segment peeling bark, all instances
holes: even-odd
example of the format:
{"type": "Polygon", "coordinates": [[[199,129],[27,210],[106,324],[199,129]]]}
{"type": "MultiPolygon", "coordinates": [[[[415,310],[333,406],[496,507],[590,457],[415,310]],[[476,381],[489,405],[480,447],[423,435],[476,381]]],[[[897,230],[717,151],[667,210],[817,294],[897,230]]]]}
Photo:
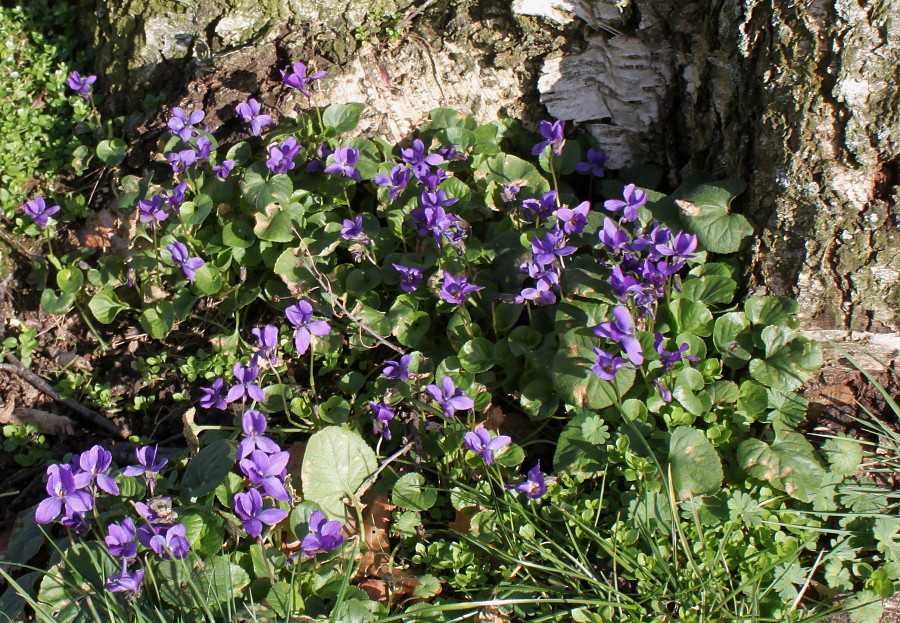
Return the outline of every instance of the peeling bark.
{"type": "Polygon", "coordinates": [[[760,234],[748,257],[750,289],[797,298],[808,327],[876,332],[900,331],[900,242],[896,233],[900,153],[900,92],[900,7],[888,0],[697,0],[686,4],[672,0],[513,0],[380,1],[228,0],[190,4],[173,0],[132,0],[120,4],[102,0],[83,0],[98,7],[93,22],[98,69],[123,91],[111,101],[118,111],[134,110],[145,84],[152,90],[184,78],[190,84],[169,102],[204,105],[213,129],[233,118],[233,105],[253,95],[276,105],[283,114],[295,114],[310,102],[284,95],[275,68],[307,58],[330,71],[311,105],[360,100],[370,107],[363,130],[403,138],[436,106],[455,107],[485,120],[507,115],[532,120],[546,116],[535,103],[536,86],[550,116],[578,122],[599,137],[615,166],[651,161],[673,170],[672,183],[692,169],[749,180],[749,189],[735,207],[754,221],[760,234]],[[371,16],[396,9],[409,18],[402,42],[357,42],[351,32],[371,16]],[[422,4],[428,8],[413,19],[422,4]]]}

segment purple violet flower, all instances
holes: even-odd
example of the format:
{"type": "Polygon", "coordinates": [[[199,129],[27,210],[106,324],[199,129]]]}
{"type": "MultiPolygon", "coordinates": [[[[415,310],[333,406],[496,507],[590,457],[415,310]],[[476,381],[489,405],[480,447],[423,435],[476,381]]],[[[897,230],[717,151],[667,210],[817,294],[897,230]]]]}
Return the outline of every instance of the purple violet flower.
{"type": "Polygon", "coordinates": [[[197,160],[198,162],[207,160],[213,151],[213,147],[211,139],[206,135],[200,135],[197,139],[195,145],[195,149],[197,156],[197,160]]]}
{"type": "Polygon", "coordinates": [[[98,445],[94,445],[90,450],[81,454],[79,458],[79,466],[82,471],[74,476],[76,487],[80,489],[94,488],[94,485],[101,490],[115,496],[119,495],[119,488],[113,477],[106,474],[112,462],[112,453],[98,445]]]}
{"type": "Polygon", "coordinates": [[[273,122],[273,118],[269,115],[261,114],[261,107],[258,101],[251,97],[246,103],[240,103],[236,105],[235,110],[238,115],[246,122],[250,124],[251,130],[253,136],[259,136],[262,130],[273,122]]]}
{"type": "Polygon", "coordinates": [[[110,524],[107,529],[107,534],[104,539],[111,555],[126,560],[134,558],[137,553],[137,545],[135,541],[136,533],[136,527],[132,518],[126,517],[121,524],[110,524]]]}
{"type": "Polygon", "coordinates": [[[416,291],[418,285],[423,278],[424,273],[422,269],[414,267],[408,267],[396,264],[391,265],[397,270],[400,275],[400,287],[404,292],[411,293],[416,291]]]}
{"type": "Polygon", "coordinates": [[[242,521],[248,535],[255,538],[259,537],[263,529],[263,525],[274,526],[284,520],[289,514],[287,510],[276,508],[263,509],[263,498],[257,489],[252,488],[245,492],[241,492],[234,495],[234,512],[242,521]]]}
{"type": "Polygon", "coordinates": [[[418,177],[426,174],[429,166],[436,166],[444,163],[444,157],[436,153],[426,155],[424,143],[418,138],[413,141],[411,148],[401,148],[401,159],[406,163],[412,166],[418,177]]]}
{"type": "Polygon", "coordinates": [[[208,388],[202,387],[198,389],[204,394],[199,400],[199,405],[205,409],[210,409],[214,408],[223,410],[228,406],[222,393],[224,382],[223,378],[219,377],[213,381],[212,387],[208,388]]]}
{"type": "Polygon", "coordinates": [[[617,371],[622,368],[634,369],[625,365],[625,359],[619,356],[614,357],[609,353],[594,346],[594,351],[597,355],[597,359],[591,369],[592,373],[604,380],[611,381],[615,378],[617,371]]]}
{"type": "Polygon", "coordinates": [[[564,241],[564,236],[563,231],[556,226],[553,230],[547,232],[543,238],[536,237],[532,238],[532,250],[534,262],[543,267],[553,263],[557,258],[561,258],[569,255],[573,253],[578,249],[574,246],[561,246],[564,241]]]}
{"type": "Polygon", "coordinates": [[[426,170],[420,174],[417,170],[416,173],[416,177],[423,185],[428,192],[434,192],[441,182],[449,178],[449,176],[445,170],[441,168],[434,172],[428,171],[426,170]]]}
{"type": "Polygon", "coordinates": [[[248,397],[252,400],[260,403],[265,402],[265,395],[260,387],[254,383],[258,375],[259,371],[258,367],[254,364],[244,367],[239,362],[234,365],[233,372],[237,383],[230,388],[226,396],[226,402],[230,404],[240,399],[245,399],[248,397]]]}
{"type": "Polygon", "coordinates": [[[242,429],[245,436],[240,442],[238,452],[238,458],[243,459],[250,455],[252,452],[258,450],[267,454],[274,454],[280,452],[281,450],[278,444],[263,434],[266,431],[267,423],[265,415],[253,409],[244,412],[242,416],[242,429]]]}
{"type": "Polygon", "coordinates": [[[255,336],[259,343],[260,350],[254,353],[251,360],[254,364],[260,359],[267,359],[271,365],[275,365],[277,361],[278,335],[278,327],[269,324],[262,328],[255,328],[251,330],[251,334],[255,336]]]}
{"type": "Polygon", "coordinates": [[[524,199],[521,204],[522,219],[526,222],[531,223],[537,218],[542,220],[550,217],[556,208],[557,195],[557,191],[552,190],[542,194],[540,198],[532,198],[524,199]]]}
{"type": "Polygon", "coordinates": [[[89,531],[90,527],[85,518],[85,513],[76,513],[72,514],[64,514],[59,523],[79,536],[85,536],[89,531]]]}
{"type": "Polygon", "coordinates": [[[628,234],[617,226],[613,220],[608,217],[604,217],[604,228],[598,232],[598,240],[611,251],[629,250],[629,238],[628,234]]]}
{"type": "Polygon", "coordinates": [[[149,548],[155,552],[162,560],[167,560],[174,559],[179,560],[185,558],[190,550],[190,545],[186,537],[186,526],[182,524],[175,524],[158,532],[151,537],[149,541],[149,548]]]}
{"type": "Polygon", "coordinates": [[[473,409],[475,405],[473,399],[465,395],[462,389],[456,387],[452,379],[448,376],[444,376],[440,383],[440,387],[434,384],[427,385],[425,389],[432,398],[438,403],[442,410],[444,418],[450,418],[455,417],[455,411],[473,409]]]}
{"type": "Polygon", "coordinates": [[[391,170],[389,175],[381,174],[377,175],[373,178],[373,182],[378,185],[390,187],[389,196],[389,202],[393,202],[399,194],[403,192],[409,183],[411,178],[412,170],[408,167],[402,164],[397,164],[391,170]]]}
{"type": "Polygon", "coordinates": [[[294,137],[287,137],[280,145],[268,145],[269,158],[266,162],[267,167],[274,173],[284,173],[295,168],[295,164],[294,160],[302,149],[294,137]]]}
{"type": "Polygon", "coordinates": [[[193,134],[193,126],[201,122],[205,117],[205,113],[200,110],[194,110],[188,115],[181,107],[176,107],[172,109],[173,116],[168,120],[167,125],[171,135],[177,135],[181,137],[183,141],[187,142],[193,134]]]}
{"type": "Polygon", "coordinates": [[[521,191],[521,187],[512,183],[506,183],[502,185],[500,193],[501,200],[506,204],[513,203],[521,191]]]}
{"type": "Polygon", "coordinates": [[[551,147],[555,156],[560,156],[565,142],[564,133],[564,120],[558,120],[552,123],[545,121],[541,121],[539,131],[541,135],[545,140],[535,145],[532,150],[532,155],[541,155],[547,147],[551,147]]]}
{"type": "Polygon", "coordinates": [[[326,552],[335,549],[341,545],[344,539],[341,534],[342,526],[340,522],[336,520],[327,521],[324,513],[320,510],[316,510],[310,515],[309,524],[310,533],[305,536],[301,543],[301,547],[308,556],[313,556],[320,552],[326,552]]]}
{"type": "Polygon", "coordinates": [[[378,434],[380,433],[385,440],[391,440],[391,432],[388,424],[395,416],[395,412],[393,408],[382,402],[377,403],[369,401],[369,406],[375,418],[373,429],[373,433],[378,434]]]}
{"type": "Polygon", "coordinates": [[[362,244],[367,244],[369,241],[365,233],[363,226],[363,220],[361,215],[357,215],[354,220],[344,219],[342,225],[340,232],[341,237],[346,240],[365,239],[361,240],[362,244]]]}
{"type": "Polygon", "coordinates": [[[589,148],[586,156],[587,162],[580,162],[575,165],[575,170],[582,172],[590,172],[596,177],[604,177],[605,173],[604,167],[608,157],[603,151],[589,148]]]}
{"type": "Polygon", "coordinates": [[[193,284],[196,271],[206,263],[204,259],[197,257],[190,257],[188,249],[185,244],[176,241],[166,247],[170,253],[175,264],[182,269],[184,276],[193,284]]]}
{"type": "Polygon", "coordinates": [[[440,298],[449,303],[454,304],[461,305],[465,302],[466,295],[484,289],[484,287],[471,284],[464,278],[456,278],[447,271],[443,271],[444,276],[441,282],[441,289],[439,293],[440,298]]]}
{"type": "Polygon", "coordinates": [[[166,154],[166,159],[172,167],[174,173],[180,173],[186,171],[188,167],[197,162],[198,158],[197,152],[192,149],[188,149],[166,154]]]}
{"type": "Polygon", "coordinates": [[[138,220],[143,223],[149,223],[150,229],[155,229],[159,223],[168,218],[169,214],[162,207],[165,197],[155,194],[149,199],[143,199],[138,201],[138,220]]]}
{"type": "Polygon", "coordinates": [[[572,209],[564,207],[557,210],[556,215],[559,220],[563,225],[563,231],[567,234],[578,234],[582,232],[586,225],[587,215],[590,209],[590,203],[586,201],[572,209]]]}
{"type": "Polygon", "coordinates": [[[97,79],[97,75],[91,75],[82,77],[78,71],[73,71],[71,75],[67,78],[66,83],[69,88],[81,94],[84,100],[89,100],[91,97],[91,86],[97,79]]]}
{"type": "Polygon", "coordinates": [[[144,569],[140,568],[131,573],[127,567],[127,562],[123,559],[121,572],[108,576],[106,580],[105,587],[109,592],[115,593],[126,592],[134,594],[140,592],[142,581],[144,577],[144,569]]]}
{"type": "Polygon", "coordinates": [[[411,356],[409,353],[401,356],[399,362],[391,360],[385,360],[384,362],[385,366],[382,373],[387,379],[402,380],[410,380],[412,377],[409,372],[408,367],[410,362],[411,356]]]}
{"type": "Polygon", "coordinates": [[[637,189],[635,184],[628,184],[623,191],[623,200],[613,199],[604,202],[604,209],[616,212],[623,210],[622,222],[631,222],[637,219],[638,213],[638,208],[646,204],[648,197],[647,193],[643,190],[637,189]]]}
{"type": "Polygon", "coordinates": [[[161,196],[177,213],[178,210],[185,200],[185,191],[188,185],[187,181],[182,181],[173,188],[170,194],[163,192],[161,196]]]}
{"type": "Polygon", "coordinates": [[[464,444],[466,448],[480,455],[488,466],[493,465],[494,459],[494,453],[506,446],[511,442],[511,437],[504,435],[500,435],[492,438],[491,433],[486,429],[482,427],[473,431],[467,432],[464,437],[464,444]]]}
{"type": "Polygon", "coordinates": [[[144,446],[135,449],[135,457],[139,465],[135,466],[127,466],[122,473],[124,477],[134,477],[143,476],[152,495],[154,493],[157,479],[160,471],[167,463],[169,459],[163,458],[157,461],[157,446],[144,446]]]}
{"type": "Polygon", "coordinates": [[[67,516],[72,516],[78,513],[85,513],[92,509],[94,501],[90,494],[77,488],[75,478],[69,465],[61,464],[54,464],[47,467],[48,480],[46,484],[46,490],[49,496],[38,504],[35,513],[35,522],[42,524],[46,524],[55,520],[64,509],[67,516]]]}
{"type": "Polygon", "coordinates": [[[546,494],[547,490],[546,482],[544,474],[540,471],[540,459],[528,472],[526,480],[516,485],[511,484],[506,485],[506,489],[514,489],[521,493],[525,493],[527,499],[537,499],[546,494]]]}
{"type": "Polygon", "coordinates": [[[599,337],[618,342],[626,352],[631,362],[637,365],[642,364],[644,359],[641,345],[635,336],[635,328],[633,319],[628,309],[620,305],[613,309],[613,320],[602,322],[594,328],[594,334],[599,337]]]}
{"type": "Polygon", "coordinates": [[[287,472],[286,467],[289,457],[289,453],[285,451],[274,453],[270,455],[255,449],[248,458],[241,459],[239,463],[240,468],[254,486],[262,487],[266,494],[277,500],[289,502],[291,498],[286,489],[283,482],[287,472]]]}
{"type": "Polygon", "coordinates": [[[354,166],[359,162],[360,152],[355,149],[347,147],[338,147],[332,156],[333,164],[326,166],[324,170],[325,173],[339,173],[343,176],[351,179],[356,182],[361,182],[360,174],[354,166]]]}
{"type": "Polygon", "coordinates": [[[297,329],[294,341],[298,354],[302,355],[308,350],[311,340],[311,335],[322,336],[329,334],[331,329],[326,321],[312,321],[313,308],[310,302],[303,298],[296,304],[285,309],[285,314],[289,323],[293,325],[297,329]]]}
{"type": "Polygon", "coordinates": [[[526,301],[531,301],[540,306],[554,304],[556,301],[556,296],[552,291],[552,284],[548,280],[540,279],[536,283],[534,288],[524,288],[514,300],[514,302],[520,304],[526,301]]]}
{"type": "Polygon", "coordinates": [[[689,361],[698,361],[699,357],[691,355],[683,355],[689,349],[689,345],[686,343],[681,344],[677,350],[673,351],[669,351],[663,348],[664,337],[660,332],[655,333],[654,347],[660,357],[663,372],[667,372],[671,370],[677,362],[683,359],[689,361]]]}
{"type": "Polygon", "coordinates": [[[37,196],[33,199],[25,202],[23,207],[26,215],[33,219],[42,231],[46,229],[49,217],[54,214],[60,211],[60,206],[56,205],[47,207],[43,196],[37,196]]]}
{"type": "Polygon", "coordinates": [[[226,159],[219,165],[211,167],[217,179],[226,180],[236,165],[235,161],[231,159],[226,159]]]}
{"type": "Polygon", "coordinates": [[[320,71],[307,76],[307,65],[300,61],[293,63],[291,73],[280,71],[282,77],[286,85],[289,87],[297,89],[308,98],[312,97],[306,85],[315,80],[320,79],[326,75],[326,71],[320,71]]]}

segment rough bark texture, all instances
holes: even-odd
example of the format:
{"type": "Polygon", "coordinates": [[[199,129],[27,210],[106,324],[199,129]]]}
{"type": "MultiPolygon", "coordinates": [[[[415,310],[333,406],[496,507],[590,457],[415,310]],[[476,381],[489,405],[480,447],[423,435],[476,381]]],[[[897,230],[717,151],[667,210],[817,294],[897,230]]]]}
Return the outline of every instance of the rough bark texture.
{"type": "Polygon", "coordinates": [[[749,179],[749,192],[737,205],[757,223],[761,236],[753,252],[752,287],[799,299],[808,327],[880,332],[900,329],[900,243],[896,234],[898,157],[900,145],[890,139],[900,134],[900,7],[889,0],[802,0],[707,0],[687,4],[658,1],[635,3],[640,17],[636,27],[614,37],[607,33],[588,37],[589,48],[580,55],[548,60],[540,84],[550,114],[587,122],[620,164],[653,159],[682,172],[698,170],[749,179]],[[591,92],[587,105],[575,105],[578,90],[591,92]]]}
{"type": "Polygon", "coordinates": [[[896,234],[900,143],[890,141],[900,133],[900,10],[892,0],[700,0],[687,4],[673,0],[437,0],[331,0],[219,0],[195,4],[171,0],[133,0],[119,4],[105,0],[83,0],[96,5],[91,22],[97,49],[97,69],[121,90],[110,101],[117,111],[134,110],[144,92],[190,83],[169,102],[205,106],[213,129],[233,118],[233,104],[253,95],[277,106],[282,114],[295,115],[309,103],[282,90],[276,69],[306,58],[330,72],[311,104],[361,100],[370,106],[364,129],[403,139],[436,106],[455,107],[485,120],[505,115],[534,120],[546,115],[536,103],[537,90],[549,116],[578,122],[599,137],[615,166],[655,160],[673,172],[671,182],[690,169],[749,179],[749,190],[736,205],[756,223],[760,235],[751,252],[750,287],[799,299],[808,328],[880,332],[900,331],[900,243],[896,234]],[[399,10],[404,36],[394,44],[377,37],[362,44],[352,36],[362,25],[399,10]]]}

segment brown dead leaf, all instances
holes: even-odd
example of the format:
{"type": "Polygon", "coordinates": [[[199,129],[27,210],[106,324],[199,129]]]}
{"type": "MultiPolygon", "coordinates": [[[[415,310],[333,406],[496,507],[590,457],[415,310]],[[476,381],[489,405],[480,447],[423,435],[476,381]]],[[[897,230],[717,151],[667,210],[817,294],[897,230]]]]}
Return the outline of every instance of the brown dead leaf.
{"type": "Polygon", "coordinates": [[[293,487],[298,494],[302,496],[302,485],[301,470],[306,448],[306,442],[298,441],[291,444],[287,449],[289,453],[289,459],[286,468],[290,476],[293,487]]]}
{"type": "Polygon", "coordinates": [[[183,435],[189,447],[191,454],[193,455],[199,452],[200,444],[199,439],[195,431],[195,424],[194,419],[196,412],[196,408],[190,408],[182,414],[183,430],[183,435]]]}
{"type": "MultiPolygon", "coordinates": [[[[371,551],[382,552],[389,550],[390,544],[388,533],[391,517],[391,513],[396,507],[384,493],[372,494],[370,501],[368,501],[366,510],[363,516],[364,524],[364,540],[371,551]]],[[[369,493],[363,499],[364,503],[369,493]]]]}
{"type": "Polygon", "coordinates": [[[690,217],[695,217],[700,215],[702,211],[702,208],[696,204],[685,200],[679,199],[675,200],[676,205],[680,208],[683,214],[690,217]]]}
{"type": "Polygon", "coordinates": [[[471,521],[474,515],[457,510],[455,520],[448,525],[450,529],[463,534],[468,534],[471,529],[471,521]]]}
{"type": "Polygon", "coordinates": [[[375,579],[369,579],[359,584],[358,587],[365,592],[371,601],[387,601],[387,586],[384,581],[375,579]]]}
{"type": "Polygon", "coordinates": [[[479,611],[478,622],[481,623],[507,623],[510,621],[510,617],[500,611],[498,607],[494,606],[488,606],[479,611]]]}

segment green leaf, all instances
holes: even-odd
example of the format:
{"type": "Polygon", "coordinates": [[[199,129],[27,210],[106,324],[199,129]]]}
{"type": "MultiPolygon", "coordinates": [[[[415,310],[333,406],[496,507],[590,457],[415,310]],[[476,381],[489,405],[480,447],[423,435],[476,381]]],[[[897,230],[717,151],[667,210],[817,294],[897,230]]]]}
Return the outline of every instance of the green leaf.
{"type": "Polygon", "coordinates": [[[698,236],[701,248],[716,253],[735,253],[740,249],[744,241],[754,233],[753,227],[743,215],[730,213],[730,204],[733,198],[745,191],[746,185],[743,181],[732,179],[700,184],[681,198],[674,201],[680,209],[681,219],[687,229],[698,236]]]}
{"type": "Polygon", "coordinates": [[[141,325],[148,334],[154,339],[160,340],[166,337],[173,327],[175,320],[175,316],[173,304],[168,301],[163,301],[154,306],[147,309],[140,315],[139,320],[141,325]]]}
{"type": "Polygon", "coordinates": [[[244,141],[241,141],[230,148],[227,153],[225,159],[235,160],[236,166],[240,166],[246,163],[252,154],[252,149],[248,142],[244,141]]]}
{"type": "Polygon", "coordinates": [[[715,322],[713,333],[713,341],[716,348],[723,356],[723,362],[726,366],[737,369],[743,366],[752,358],[753,346],[752,336],[750,332],[750,323],[743,312],[729,312],[718,317],[715,322]]]}
{"type": "Polygon", "coordinates": [[[806,418],[808,404],[808,400],[801,394],[796,392],[784,392],[767,387],[766,392],[768,407],[771,410],[767,416],[767,420],[772,423],[781,421],[788,428],[794,428],[806,418]]]}
{"type": "Polygon", "coordinates": [[[499,154],[488,159],[477,169],[482,172],[488,174],[489,178],[500,184],[517,182],[526,196],[538,196],[550,190],[550,185],[537,169],[530,163],[517,157],[506,154],[499,154]]]}
{"type": "Polygon", "coordinates": [[[349,430],[334,426],[326,428],[314,434],[309,440],[301,468],[303,490],[307,500],[317,503],[330,518],[338,518],[344,521],[348,518],[347,510],[343,501],[345,497],[353,498],[358,488],[377,468],[377,459],[373,451],[359,434],[349,430]]]}
{"type": "Polygon", "coordinates": [[[350,414],[350,405],[343,397],[334,395],[330,397],[319,406],[319,415],[325,422],[333,424],[341,424],[348,421],[350,414]]]}
{"type": "Polygon", "coordinates": [[[734,280],[726,276],[716,275],[706,275],[699,278],[689,278],[683,282],[682,291],[676,296],[689,300],[700,301],[707,305],[731,303],[737,285],[734,280]]]}
{"type": "Polygon", "coordinates": [[[127,309],[127,306],[120,301],[113,290],[104,289],[96,292],[89,302],[88,306],[95,318],[100,322],[104,324],[108,324],[112,322],[120,311],[127,309]]]}
{"type": "Polygon", "coordinates": [[[577,472],[586,475],[598,474],[606,468],[606,453],[604,445],[608,438],[608,429],[600,416],[592,413],[581,413],[568,422],[560,435],[553,461],[554,470],[558,472],[565,471],[571,473],[577,472]]]}
{"type": "Polygon", "coordinates": [[[790,328],[797,328],[799,321],[797,314],[800,305],[795,300],[770,296],[757,296],[746,301],[744,307],[747,318],[755,325],[763,326],[778,325],[784,325],[790,328]]]}
{"type": "Polygon", "coordinates": [[[74,293],[62,292],[58,295],[51,289],[45,289],[41,295],[41,308],[45,313],[53,315],[63,315],[69,312],[73,308],[75,301],[74,293]]]}
{"type": "Polygon", "coordinates": [[[793,330],[782,326],[767,326],[762,332],[762,339],[765,345],[765,359],[754,359],[750,362],[749,371],[754,379],[772,388],[784,391],[793,391],[801,387],[823,363],[820,347],[793,330]]]}
{"type": "Polygon", "coordinates": [[[844,605],[843,610],[849,614],[850,620],[854,623],[880,623],[884,611],[882,598],[871,590],[864,590],[851,597],[844,605]]]}
{"type": "Polygon", "coordinates": [[[181,482],[183,492],[185,496],[195,498],[215,490],[225,479],[236,463],[236,450],[233,443],[224,439],[220,439],[203,448],[189,463],[181,482]]]}
{"type": "Polygon", "coordinates": [[[323,122],[326,128],[333,130],[337,134],[341,134],[349,132],[356,128],[365,105],[360,103],[349,103],[347,104],[334,104],[328,107],[323,114],[323,122]]]}
{"type": "Polygon", "coordinates": [[[222,236],[223,244],[230,247],[244,249],[250,247],[256,239],[251,225],[244,221],[233,221],[226,224],[222,231],[222,236]]]}
{"type": "Polygon", "coordinates": [[[79,268],[64,268],[57,273],[57,283],[60,289],[66,293],[75,293],[82,287],[84,280],[84,274],[79,268]]]}
{"type": "Polygon", "coordinates": [[[182,223],[186,225],[201,225],[211,212],[213,207],[212,198],[207,195],[201,194],[194,196],[192,201],[186,202],[182,204],[179,210],[179,218],[182,223]]]}
{"type": "Polygon", "coordinates": [[[407,473],[397,480],[392,491],[392,501],[396,506],[413,511],[424,511],[434,506],[437,500],[437,494],[433,488],[425,486],[425,478],[419,473],[407,473]]]}
{"type": "Polygon", "coordinates": [[[241,185],[246,200],[255,211],[264,212],[269,205],[274,203],[285,204],[289,201],[293,190],[292,180],[285,174],[275,174],[267,178],[269,172],[263,165],[262,169],[252,167],[246,170],[241,185]]]}
{"type": "Polygon", "coordinates": [[[582,328],[564,333],[552,365],[552,373],[554,386],[560,398],[570,405],[577,407],[583,407],[596,410],[610,406],[632,386],[635,378],[635,370],[620,368],[613,382],[603,380],[592,373],[591,368],[596,359],[593,348],[596,344],[596,339],[590,329],[582,328]]]}
{"type": "Polygon", "coordinates": [[[830,469],[833,473],[841,475],[849,475],[856,471],[862,461],[863,455],[860,442],[842,434],[837,437],[829,438],[822,447],[823,452],[830,465],[830,469]]]}
{"type": "Polygon", "coordinates": [[[737,456],[738,462],[755,478],[769,482],[772,486],[803,502],[810,502],[822,484],[825,471],[816,458],[812,445],[799,433],[787,431],[779,431],[776,435],[775,441],[770,445],[759,439],[746,439],[738,447],[737,456]]]}
{"type": "Polygon", "coordinates": [[[194,283],[202,293],[209,295],[217,293],[222,288],[222,276],[218,269],[209,262],[207,262],[195,271],[195,276],[194,283]]]}
{"type": "Polygon", "coordinates": [[[691,427],[681,426],[674,430],[670,439],[669,450],[669,459],[672,469],[672,475],[676,494],[679,499],[685,500],[699,494],[713,493],[721,487],[724,476],[720,459],[715,449],[703,433],[691,427]]]}
{"type": "Polygon", "coordinates": [[[422,599],[428,599],[435,596],[441,592],[441,583],[439,579],[434,576],[429,574],[425,574],[417,578],[418,583],[415,587],[413,593],[415,597],[422,599]]]}
{"type": "Polygon", "coordinates": [[[711,334],[713,317],[710,311],[702,302],[683,299],[677,299],[668,305],[670,315],[677,328],[677,333],[688,333],[699,336],[707,336],[711,334]]]}
{"type": "Polygon", "coordinates": [[[494,366],[494,348],[492,343],[485,338],[477,337],[465,343],[459,351],[459,359],[463,369],[474,374],[485,372],[494,366]]]}
{"type": "Polygon", "coordinates": [[[97,155],[105,165],[115,167],[123,162],[127,153],[127,145],[124,140],[117,138],[114,139],[101,141],[97,146],[96,151],[97,155]]]}

